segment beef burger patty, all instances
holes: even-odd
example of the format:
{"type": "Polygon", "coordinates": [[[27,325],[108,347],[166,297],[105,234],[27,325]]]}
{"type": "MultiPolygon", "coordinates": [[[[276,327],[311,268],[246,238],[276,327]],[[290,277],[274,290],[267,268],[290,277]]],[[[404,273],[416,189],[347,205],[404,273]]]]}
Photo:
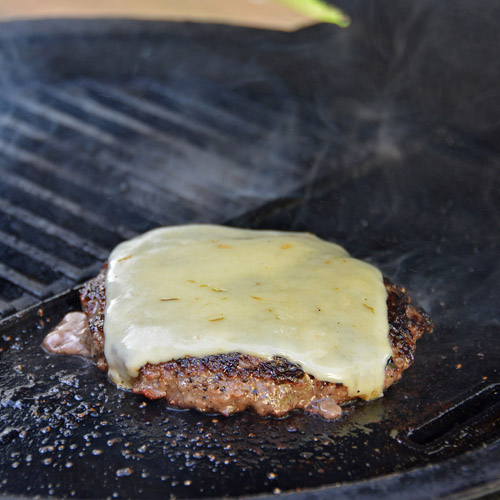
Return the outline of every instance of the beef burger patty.
{"type": "MultiPolygon", "coordinates": [[[[229,353],[200,357],[187,357],[157,364],[147,364],[140,369],[139,374],[132,382],[132,391],[152,399],[165,398],[170,405],[181,408],[192,408],[205,412],[217,412],[227,415],[250,408],[262,415],[282,416],[297,408],[332,419],[338,417],[342,411],[338,405],[355,398],[348,395],[347,387],[338,383],[321,382],[305,372],[297,365],[279,357],[269,360],[239,353],[229,353]]],[[[406,290],[385,278],[384,283],[388,294],[387,298],[389,331],[392,354],[386,365],[384,389],[388,387],[401,378],[402,372],[412,364],[417,340],[426,332],[432,332],[433,326],[431,320],[424,311],[413,306],[406,290]]],[[[107,371],[108,367],[104,353],[104,313],[106,305],[106,265],[97,276],[82,288],[80,295],[83,311],[87,317],[89,327],[83,341],[93,360],[101,370],[107,371]]]]}

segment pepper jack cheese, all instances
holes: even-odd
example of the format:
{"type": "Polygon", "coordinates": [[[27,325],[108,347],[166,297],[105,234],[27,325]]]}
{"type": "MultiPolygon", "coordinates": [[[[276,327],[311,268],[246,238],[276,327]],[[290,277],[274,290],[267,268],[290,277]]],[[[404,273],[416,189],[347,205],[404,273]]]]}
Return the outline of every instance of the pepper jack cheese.
{"type": "Polygon", "coordinates": [[[322,381],[345,384],[351,396],[372,399],[382,395],[386,363],[392,353],[388,335],[387,294],[380,271],[372,265],[353,258],[341,247],[306,233],[238,229],[213,225],[187,225],[155,229],[117,246],[110,256],[106,287],[107,301],[104,326],[106,356],[110,378],[119,386],[127,388],[142,366],[148,363],[155,364],[189,356],[195,357],[234,352],[252,355],[265,359],[280,356],[300,366],[303,371],[322,381]]]}

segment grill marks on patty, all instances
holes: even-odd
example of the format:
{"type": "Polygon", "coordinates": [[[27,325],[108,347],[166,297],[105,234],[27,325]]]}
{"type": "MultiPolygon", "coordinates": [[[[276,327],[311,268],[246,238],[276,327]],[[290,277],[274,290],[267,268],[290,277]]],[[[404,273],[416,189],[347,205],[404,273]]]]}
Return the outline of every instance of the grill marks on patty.
{"type": "MultiPolygon", "coordinates": [[[[228,415],[251,408],[261,415],[283,416],[292,410],[300,408],[327,418],[337,418],[340,414],[339,404],[349,400],[347,388],[341,384],[322,382],[307,374],[297,365],[277,356],[271,361],[239,353],[231,353],[199,357],[187,357],[154,365],[148,364],[141,368],[139,374],[133,381],[132,391],[153,399],[166,398],[171,405],[183,408],[192,408],[209,412],[213,411],[228,415]]],[[[393,354],[386,367],[385,389],[401,378],[401,373],[413,363],[416,342],[424,333],[433,331],[432,321],[425,312],[414,307],[405,289],[385,279],[388,309],[389,335],[393,354]]],[[[104,354],[104,312],[106,304],[105,286],[107,266],[104,266],[99,275],[84,286],[80,293],[81,304],[89,322],[88,337],[85,342],[92,358],[101,370],[107,371],[107,363],[104,354]]]]}

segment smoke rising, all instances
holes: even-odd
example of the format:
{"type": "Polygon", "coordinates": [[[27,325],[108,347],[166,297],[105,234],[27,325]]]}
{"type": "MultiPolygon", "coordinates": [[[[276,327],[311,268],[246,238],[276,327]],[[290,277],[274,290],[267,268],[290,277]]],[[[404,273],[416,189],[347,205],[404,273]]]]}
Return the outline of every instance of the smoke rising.
{"type": "MultiPolygon", "coordinates": [[[[2,140],[11,144],[7,157],[20,149],[44,160],[23,170],[44,187],[96,211],[96,225],[115,228],[122,237],[161,224],[200,220],[221,222],[269,201],[299,191],[303,203],[284,225],[288,228],[312,230],[346,245],[352,253],[375,260],[389,276],[409,286],[423,305],[447,318],[456,315],[495,319],[491,296],[498,270],[493,258],[498,240],[498,150],[500,103],[498,50],[500,35],[495,23],[500,11],[495,2],[450,1],[396,2],[340,1],[354,22],[349,30],[323,25],[288,34],[220,26],[115,21],[14,23],[3,26],[0,35],[2,140]],[[95,185],[101,185],[105,204],[88,203],[95,185]],[[54,177],[36,173],[48,161],[54,177]],[[5,131],[22,122],[13,133],[5,131]]],[[[4,161],[4,168],[14,170],[20,157],[4,161]]]]}

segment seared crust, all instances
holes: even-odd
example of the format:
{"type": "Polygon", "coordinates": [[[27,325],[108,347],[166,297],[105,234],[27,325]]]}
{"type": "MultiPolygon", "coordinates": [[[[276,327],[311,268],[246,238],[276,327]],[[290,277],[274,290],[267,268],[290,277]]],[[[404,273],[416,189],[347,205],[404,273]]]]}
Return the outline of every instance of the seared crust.
{"type": "Polygon", "coordinates": [[[388,295],[387,299],[389,330],[389,336],[393,354],[388,361],[386,368],[386,374],[385,389],[393,383],[401,378],[402,372],[405,370],[413,363],[417,340],[425,333],[431,333],[433,330],[433,324],[429,316],[423,309],[414,307],[411,303],[411,299],[404,288],[397,285],[387,278],[384,278],[384,282],[388,295]]]}
{"type": "Polygon", "coordinates": [[[341,412],[336,403],[348,400],[346,387],[340,384],[324,383],[318,381],[294,365],[280,358],[267,362],[253,356],[232,353],[228,355],[220,355],[201,358],[188,358],[142,367],[132,390],[151,399],[167,398],[171,405],[183,408],[195,408],[201,411],[215,411],[227,415],[251,408],[261,415],[282,416],[295,409],[304,409],[313,413],[319,413],[328,418],[337,417],[341,412]],[[283,365],[293,367],[289,374],[279,373],[283,365]],[[229,359],[232,366],[229,370],[226,369],[229,359]]]}
{"type": "Polygon", "coordinates": [[[89,324],[90,336],[86,343],[92,358],[100,370],[107,371],[108,367],[104,353],[104,315],[106,303],[106,295],[105,286],[106,280],[107,264],[105,264],[97,276],[85,284],[80,291],[80,299],[83,311],[87,316],[89,324]]]}
{"type": "MultiPolygon", "coordinates": [[[[349,400],[347,388],[341,384],[322,382],[307,374],[297,365],[279,357],[269,361],[252,356],[238,353],[230,353],[197,358],[188,357],[154,365],[148,364],[141,368],[138,376],[133,382],[133,392],[142,394],[150,399],[166,398],[171,405],[183,408],[195,408],[201,411],[215,411],[227,415],[252,407],[259,414],[281,416],[296,408],[302,408],[309,412],[338,416],[335,403],[342,403],[349,400]]],[[[401,373],[413,363],[416,342],[424,333],[432,331],[433,325],[427,314],[411,305],[411,299],[404,289],[385,279],[388,309],[389,335],[393,353],[386,366],[385,389],[401,378],[401,373]]],[[[82,307],[89,320],[90,334],[88,345],[93,359],[101,370],[108,370],[104,352],[104,337],[105,281],[107,266],[105,266],[97,277],[87,283],[80,292],[82,307]]]]}

